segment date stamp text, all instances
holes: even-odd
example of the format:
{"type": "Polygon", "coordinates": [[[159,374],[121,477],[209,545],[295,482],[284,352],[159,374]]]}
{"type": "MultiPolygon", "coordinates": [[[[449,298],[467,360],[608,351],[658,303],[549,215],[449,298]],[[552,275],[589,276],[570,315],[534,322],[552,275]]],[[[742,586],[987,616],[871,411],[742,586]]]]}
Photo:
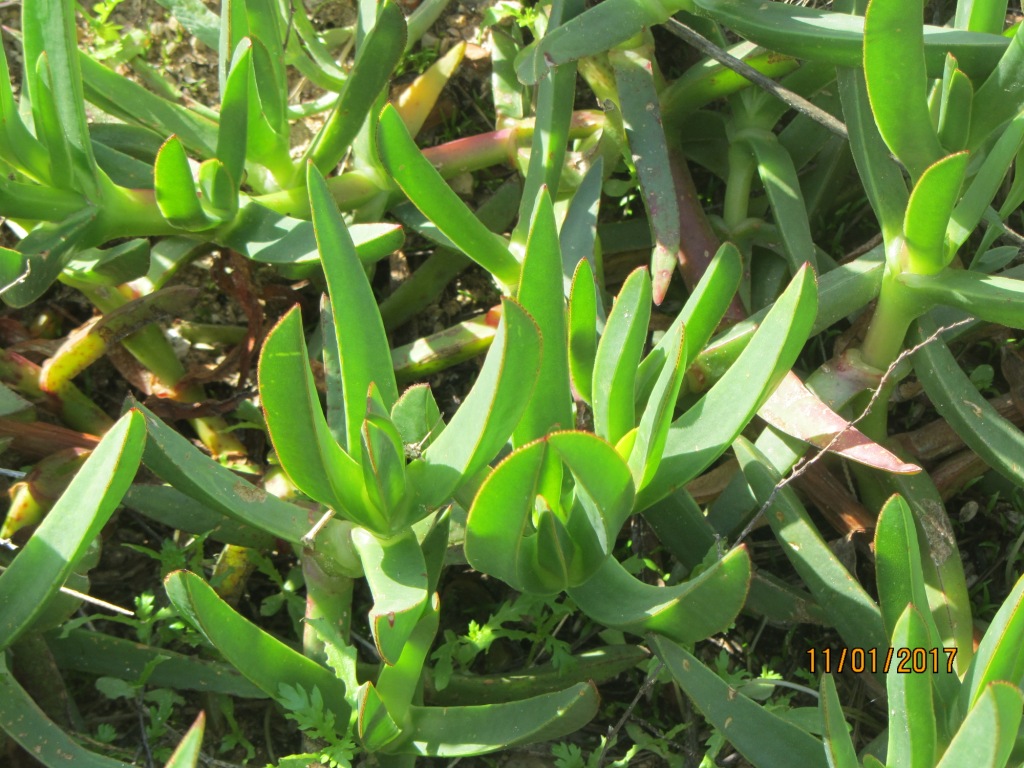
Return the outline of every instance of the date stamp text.
{"type": "Polygon", "coordinates": [[[889,648],[884,652],[874,648],[844,647],[840,649],[808,649],[809,670],[812,674],[819,673],[841,673],[845,671],[889,674],[890,668],[899,674],[919,674],[926,673],[953,672],[957,648],[953,647],[935,648],[889,648]]]}

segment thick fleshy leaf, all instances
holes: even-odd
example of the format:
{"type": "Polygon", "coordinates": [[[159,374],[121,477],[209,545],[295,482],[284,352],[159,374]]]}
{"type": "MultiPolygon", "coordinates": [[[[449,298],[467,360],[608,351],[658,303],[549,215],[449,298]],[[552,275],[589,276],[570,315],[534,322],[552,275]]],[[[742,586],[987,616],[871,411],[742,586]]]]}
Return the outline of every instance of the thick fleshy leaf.
{"type": "Polygon", "coordinates": [[[781,236],[783,251],[793,275],[805,262],[817,267],[815,248],[811,235],[807,209],[793,159],[771,131],[750,131],[741,133],[742,141],[750,146],[757,161],[758,171],[771,205],[774,222],[781,236]]]}
{"type": "Polygon", "coordinates": [[[377,303],[346,226],[322,176],[311,163],[307,179],[318,246],[330,294],[335,334],[339,349],[347,421],[348,450],[354,455],[359,442],[359,433],[365,409],[366,394],[371,383],[378,387],[385,410],[389,412],[398,398],[398,394],[388,341],[377,308],[377,303]],[[358,327],[359,333],[351,332],[358,327]]]}
{"type": "MultiPolygon", "coordinates": [[[[783,550],[817,601],[849,647],[884,650],[887,646],[887,636],[878,607],[853,576],[828,547],[791,488],[786,488],[777,494],[773,506],[766,511],[766,518],[783,546],[783,550]]],[[[747,441],[739,437],[734,447],[742,469],[756,497],[762,501],[767,499],[780,479],[763,455],[747,441]]]]}
{"type": "Polygon", "coordinates": [[[321,172],[326,173],[336,167],[352,144],[378,96],[386,87],[391,73],[403,55],[407,32],[404,14],[397,4],[390,3],[382,7],[374,25],[358,47],[356,59],[339,95],[338,102],[313,145],[309,157],[321,172]]]}
{"type": "MultiPolygon", "coordinates": [[[[316,265],[320,260],[312,222],[282,215],[255,202],[250,202],[240,212],[228,229],[216,231],[217,243],[236,250],[257,262],[285,265],[316,265]]],[[[348,229],[361,261],[367,265],[373,264],[400,248],[404,241],[404,233],[400,225],[390,223],[354,224],[348,229]]]]}
{"type": "Polygon", "coordinates": [[[367,498],[360,467],[333,439],[321,406],[308,362],[308,353],[303,335],[300,312],[294,308],[275,327],[264,342],[259,365],[259,384],[269,432],[284,470],[300,490],[354,522],[386,533],[388,525],[381,512],[372,506],[367,498]]]}
{"type": "Polygon", "coordinates": [[[860,768],[860,763],[845,719],[832,675],[827,673],[822,675],[820,684],[819,709],[821,713],[823,738],[826,756],[830,768],[860,768]]]}
{"type": "Polygon", "coordinates": [[[372,682],[366,682],[360,689],[356,699],[358,715],[357,726],[359,738],[366,750],[372,752],[379,751],[385,746],[396,739],[401,734],[401,729],[388,712],[387,708],[372,682]]]}
{"type": "MultiPolygon", "coordinates": [[[[859,16],[785,3],[764,3],[759,0],[694,0],[698,9],[745,38],[771,50],[798,58],[831,63],[841,67],[858,68],[863,65],[864,18],[859,16]]],[[[1010,41],[997,35],[968,32],[951,28],[924,25],[924,52],[928,76],[941,77],[946,54],[951,52],[958,60],[962,69],[973,78],[986,76],[996,65],[1010,41]]],[[[911,18],[909,23],[920,30],[923,15],[911,18]]]]}
{"type": "Polygon", "coordinates": [[[638,489],[645,487],[654,476],[660,464],[669,429],[671,425],[685,372],[684,366],[686,341],[682,325],[674,325],[667,334],[669,338],[665,350],[665,360],[660,374],[654,385],[643,411],[628,461],[638,489]]]}
{"type": "MultiPolygon", "coordinates": [[[[1024,471],[1019,460],[1024,448],[1024,433],[997,413],[972,383],[944,342],[936,340],[920,348],[913,356],[915,370],[931,401],[966,444],[988,463],[991,467],[1018,484],[1024,483],[1024,471]]],[[[934,322],[923,318],[918,323],[910,338],[912,343],[918,343],[934,331],[934,322]]],[[[974,277],[976,273],[962,273],[974,277]]]]}
{"type": "Polygon", "coordinates": [[[595,433],[614,444],[636,426],[634,393],[638,367],[647,337],[651,308],[652,290],[650,278],[645,269],[637,269],[628,277],[615,301],[597,348],[593,371],[592,388],[595,433]]]}
{"type": "Polygon", "coordinates": [[[62,189],[75,190],[79,188],[72,165],[71,147],[64,131],[54,98],[47,56],[44,51],[36,64],[35,91],[32,98],[33,118],[38,136],[46,149],[49,158],[50,174],[54,186],[62,189]]]}
{"type": "Polygon", "coordinates": [[[424,605],[419,619],[402,646],[395,646],[400,654],[381,669],[374,686],[382,701],[386,706],[389,716],[398,722],[405,723],[409,709],[418,693],[424,670],[424,665],[436,637],[440,615],[440,603],[437,593],[431,593],[430,600],[424,605]]]}
{"type": "Polygon", "coordinates": [[[1003,768],[1009,759],[1021,724],[1024,695],[1018,686],[1003,682],[994,682],[987,686],[978,698],[935,768],[957,768],[964,765],[978,766],[978,768],[1003,768]]]}
{"type": "Polygon", "coordinates": [[[565,690],[518,701],[466,707],[410,707],[408,725],[403,730],[403,738],[389,746],[386,751],[440,757],[456,757],[482,754],[521,745],[558,739],[580,729],[592,719],[598,710],[599,698],[596,687],[591,683],[581,683],[565,690]]]}
{"type": "Polygon", "coordinates": [[[0,156],[11,165],[35,180],[44,183],[49,183],[49,163],[46,150],[40,142],[28,129],[23,121],[14,98],[6,51],[0,45],[0,156]]]}
{"type": "Polygon", "coordinates": [[[573,422],[567,343],[566,312],[563,290],[562,260],[554,211],[548,190],[542,189],[535,208],[527,242],[517,298],[522,307],[535,319],[541,334],[542,351],[537,387],[513,436],[514,445],[522,445],[556,430],[572,428],[573,422]]]}
{"type": "MultiPolygon", "coordinates": [[[[559,234],[567,298],[570,294],[569,289],[580,261],[587,260],[593,276],[596,265],[595,252],[598,214],[603,176],[603,159],[598,157],[583,178],[570,201],[559,234]]],[[[596,308],[603,322],[604,308],[602,304],[596,308]]]]}
{"type": "Polygon", "coordinates": [[[788,768],[797,764],[809,768],[827,768],[828,764],[821,741],[792,723],[758,704],[735,689],[682,647],[662,638],[654,637],[651,646],[666,665],[671,675],[687,694],[704,717],[719,730],[736,749],[760,768],[788,768]]]}
{"type": "Polygon", "coordinates": [[[903,221],[909,196],[906,182],[897,164],[893,162],[876,124],[871,110],[863,71],[858,68],[838,69],[837,78],[844,116],[850,137],[850,146],[864,190],[878,219],[886,242],[891,242],[902,233],[903,221]]]}
{"type": "Polygon", "coordinates": [[[308,511],[283,501],[248,482],[196,449],[188,440],[156,417],[141,405],[134,403],[145,419],[147,438],[143,461],[147,467],[178,490],[212,509],[249,526],[260,529],[290,542],[298,543],[311,527],[308,511]]]}
{"type": "Polygon", "coordinates": [[[426,565],[418,542],[410,528],[393,538],[382,539],[365,530],[357,529],[352,532],[352,540],[359,554],[375,602],[368,617],[379,654],[386,664],[395,664],[424,611],[428,598],[426,565]]]}
{"type": "Polygon", "coordinates": [[[750,584],[751,570],[750,558],[744,546],[732,550],[698,575],[678,585],[660,587],[644,583],[633,577],[612,557],[608,557],[597,572],[583,584],[568,590],[570,596],[579,608],[591,618],[606,626],[637,634],[652,632],[680,643],[690,644],[725,630],[732,624],[745,602],[750,584]]]}
{"type": "Polygon", "coordinates": [[[814,322],[817,304],[813,271],[805,267],[797,275],[761,323],[754,335],[753,342],[746,347],[722,379],[695,405],[675,422],[670,430],[663,459],[656,476],[641,494],[637,509],[642,509],[693,479],[727,449],[789,370],[800,353],[814,322]]]}
{"type": "Polygon", "coordinates": [[[905,662],[908,668],[915,651],[929,649],[928,631],[919,611],[912,605],[907,605],[896,624],[891,639],[892,647],[910,652],[910,658],[902,661],[894,659],[887,673],[887,688],[890,715],[887,760],[888,764],[917,768],[931,768],[935,765],[937,733],[936,718],[931,675],[927,673],[928,655],[924,672],[916,673],[900,666],[905,662]]]}
{"type": "Polygon", "coordinates": [[[252,42],[244,38],[235,50],[222,98],[217,139],[217,157],[223,164],[225,169],[236,188],[242,183],[246,155],[249,103],[249,84],[252,68],[252,42]]]}
{"type": "Polygon", "coordinates": [[[270,697],[280,696],[280,685],[300,686],[308,692],[319,689],[327,709],[333,712],[338,723],[347,723],[351,709],[347,702],[344,683],[330,671],[262,630],[236,612],[225,602],[198,576],[187,571],[174,571],[164,581],[168,596],[180,615],[205,637],[241,673],[270,697]]]}
{"type": "Polygon", "coordinates": [[[377,137],[381,159],[389,173],[413,204],[458,248],[509,287],[513,287],[518,283],[520,267],[503,238],[491,232],[465,205],[443,179],[414,143],[396,110],[389,105],[381,114],[378,126],[377,137]]]}
{"type": "Polygon", "coordinates": [[[956,13],[952,24],[957,28],[989,33],[998,35],[1002,32],[1005,24],[1007,4],[1007,0],[959,0],[956,5],[956,13]]]}
{"type": "MultiPolygon", "coordinates": [[[[880,512],[875,533],[876,577],[880,607],[887,634],[892,638],[897,622],[909,603],[923,614],[926,627],[930,618],[915,524],[909,507],[900,496],[892,496],[880,512]]],[[[936,643],[938,639],[937,633],[930,644],[936,643]]],[[[931,628],[935,632],[934,621],[931,628]]]]}
{"type": "Polygon", "coordinates": [[[871,105],[879,131],[889,148],[916,179],[930,166],[943,156],[927,105],[927,72],[924,53],[923,16],[923,0],[872,0],[868,6],[864,22],[864,71],[871,105]]]}
{"type": "Polygon", "coordinates": [[[193,724],[183,738],[165,765],[165,768],[195,768],[198,764],[205,726],[205,712],[201,711],[193,724]]]}
{"type": "Polygon", "coordinates": [[[995,681],[1005,681],[1020,687],[1024,672],[1024,578],[1021,577],[1002,604],[986,631],[979,645],[973,661],[964,678],[959,699],[959,711],[964,714],[975,707],[987,687],[995,681]]]}
{"type": "Polygon", "coordinates": [[[628,467],[609,443],[583,432],[559,432],[516,450],[494,470],[477,493],[467,523],[465,550],[468,561],[475,568],[520,589],[548,594],[585,581],[600,567],[613,548],[617,534],[633,508],[633,484],[628,467]],[[560,509],[560,481],[552,492],[546,486],[551,476],[550,462],[561,462],[572,474],[576,491],[567,509],[560,509]],[[534,517],[543,494],[547,520],[534,517]],[[543,573],[534,573],[537,562],[543,566],[543,573]],[[559,570],[555,561],[565,563],[559,570]],[[550,556],[539,557],[546,550],[550,556]]]}
{"type": "Polygon", "coordinates": [[[931,305],[946,305],[958,308],[981,320],[996,323],[1014,328],[1024,328],[1024,281],[995,275],[988,275],[973,271],[957,270],[946,270],[934,275],[902,275],[898,278],[905,286],[911,289],[917,298],[931,305]]]}
{"type": "Polygon", "coordinates": [[[128,681],[137,681],[146,673],[148,683],[152,686],[221,694],[250,699],[263,697],[267,695],[228,665],[173,651],[83,629],[60,630],[46,636],[46,641],[60,667],[99,676],[109,676],[128,681]]]}
{"type": "Polygon", "coordinates": [[[145,441],[145,427],[141,414],[134,410],[127,413],[109,430],[31,537],[0,576],[0,602],[5,606],[0,618],[0,649],[6,648],[30,627],[35,619],[42,613],[107,523],[134,477],[140,462],[145,441]]]}
{"type": "Polygon", "coordinates": [[[780,431],[823,449],[830,444],[837,435],[842,435],[829,450],[851,460],[889,472],[912,473],[922,471],[917,465],[905,462],[897,456],[871,440],[825,404],[805,386],[795,374],[790,373],[783,380],[773,395],[758,412],[759,416],[780,431]]]}
{"type": "Polygon", "coordinates": [[[1024,113],[1012,119],[990,150],[986,153],[981,166],[968,185],[962,198],[953,210],[947,231],[948,247],[953,255],[959,249],[982,220],[1000,188],[1024,138],[1024,113]]]}
{"type": "Polygon", "coordinates": [[[24,307],[37,300],[57,279],[64,267],[73,257],[97,219],[99,210],[91,206],[83,208],[59,223],[44,224],[31,231],[18,245],[18,251],[6,249],[0,250],[0,293],[5,303],[13,307],[24,307]]]}
{"type": "Polygon", "coordinates": [[[391,418],[404,443],[421,451],[439,434],[444,427],[443,418],[429,385],[419,384],[406,390],[392,408],[391,418]]]}
{"type": "Polygon", "coordinates": [[[200,202],[203,210],[210,220],[227,221],[233,218],[237,212],[238,202],[238,191],[236,183],[220,159],[213,158],[203,162],[200,166],[197,180],[197,184],[200,195],[200,202]]]}
{"type": "Polygon", "coordinates": [[[540,339],[536,324],[515,302],[506,299],[503,304],[503,318],[476,383],[447,427],[424,453],[423,460],[412,462],[408,468],[410,486],[416,489],[421,503],[428,509],[436,508],[446,501],[458,486],[481,469],[499,453],[524,412],[535,384],[540,356],[540,339]]]}
{"type": "Polygon", "coordinates": [[[462,61],[464,56],[466,45],[461,41],[436,61],[422,74],[404,88],[394,101],[395,106],[411,135],[416,137],[431,112],[435,107],[442,91],[462,61]]]}
{"type": "Polygon", "coordinates": [[[6,655],[0,653],[0,729],[44,765],[72,765],[83,768],[129,768],[129,764],[93,753],[81,747],[58,725],[48,718],[32,698],[19,684],[7,667],[6,655]]]}
{"type": "Polygon", "coordinates": [[[199,199],[186,153],[182,142],[175,136],[171,136],[163,145],[158,153],[154,169],[154,184],[156,203],[162,215],[173,226],[190,231],[197,231],[209,228],[215,223],[205,214],[199,199]]]}
{"type": "MultiPolygon", "coordinates": [[[[47,99],[52,103],[53,117],[62,134],[61,143],[66,142],[68,154],[75,176],[74,184],[90,197],[95,197],[98,192],[95,161],[87,124],[78,51],[74,7],[60,0],[43,0],[23,7],[21,25],[27,95],[35,109],[37,100],[47,99]],[[46,75],[37,70],[36,65],[44,54],[49,84],[43,85],[46,75]],[[44,98],[42,90],[49,92],[44,98]]],[[[42,132],[37,125],[37,135],[42,132]]]]}
{"type": "Polygon", "coordinates": [[[680,226],[677,195],[652,72],[652,63],[642,50],[613,50],[608,56],[613,67],[628,141],[655,242],[651,265],[651,271],[654,303],[660,305],[666,293],[677,264],[680,241],[680,226]]]}
{"type": "Polygon", "coordinates": [[[971,109],[974,93],[973,85],[968,77],[957,67],[955,58],[948,55],[941,85],[938,125],[938,136],[940,143],[946,151],[955,152],[964,149],[967,145],[970,127],[971,109]]]}
{"type": "Polygon", "coordinates": [[[743,269],[742,255],[732,243],[723,243],[671,326],[641,363],[637,376],[637,403],[646,402],[667,358],[667,345],[678,325],[685,328],[685,339],[683,370],[687,369],[705,345],[722,320],[739,285],[743,269]]]}
{"type": "Polygon", "coordinates": [[[1019,25],[998,64],[977,90],[973,102],[970,136],[966,148],[973,150],[979,148],[996,128],[1019,113],[1024,105],[1024,39],[1024,31],[1019,25]]]}
{"type": "Polygon", "coordinates": [[[568,319],[568,360],[572,383],[579,398],[589,405],[593,399],[592,385],[597,346],[598,289],[590,262],[582,258],[576,267],[569,296],[568,319]]]}
{"type": "Polygon", "coordinates": [[[946,231],[960,194],[969,157],[965,152],[946,157],[925,169],[910,196],[904,222],[904,252],[901,256],[901,268],[917,274],[933,274],[942,270],[953,256],[946,246],[946,231]]]}

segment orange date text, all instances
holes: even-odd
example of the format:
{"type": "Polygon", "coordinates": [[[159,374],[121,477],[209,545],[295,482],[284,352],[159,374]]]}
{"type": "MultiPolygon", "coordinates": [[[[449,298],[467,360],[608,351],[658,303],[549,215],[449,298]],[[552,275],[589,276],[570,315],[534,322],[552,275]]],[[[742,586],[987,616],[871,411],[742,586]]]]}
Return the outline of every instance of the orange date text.
{"type": "Polygon", "coordinates": [[[899,674],[953,672],[957,648],[953,647],[935,648],[890,648],[883,650],[874,648],[845,647],[838,649],[824,648],[807,650],[810,673],[840,673],[847,671],[858,673],[866,672],[887,674],[892,670],[899,674]]]}

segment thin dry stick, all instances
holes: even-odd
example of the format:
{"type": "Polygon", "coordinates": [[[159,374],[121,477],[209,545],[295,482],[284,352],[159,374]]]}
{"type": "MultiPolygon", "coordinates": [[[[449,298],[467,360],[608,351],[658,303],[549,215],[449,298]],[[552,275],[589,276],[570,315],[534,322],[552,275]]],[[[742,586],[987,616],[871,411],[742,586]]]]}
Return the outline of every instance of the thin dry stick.
{"type": "Polygon", "coordinates": [[[757,522],[774,503],[779,493],[808,470],[812,465],[821,460],[823,456],[838,444],[845,434],[851,430],[868,415],[892,378],[896,370],[903,361],[920,349],[936,340],[944,333],[974,321],[971,316],[954,323],[941,327],[918,344],[900,353],[883,374],[867,405],[861,415],[849,422],[843,429],[836,433],[829,443],[810,458],[800,461],[785,478],[781,479],[775,486],[767,499],[736,540],[732,546],[738,546],[750,534],[757,522]]]}
{"type": "Polygon", "coordinates": [[[643,684],[618,722],[610,728],[598,756],[597,764],[598,768],[602,768],[609,748],[614,744],[616,737],[632,714],[642,697],[651,689],[664,667],[664,663],[659,661],[657,665],[651,670],[643,684]]]}
{"type": "Polygon", "coordinates": [[[756,70],[745,62],[733,56],[688,26],[671,17],[666,24],[671,32],[684,40],[701,52],[771,93],[787,105],[822,125],[836,135],[848,141],[849,135],[846,126],[832,115],[795,93],[785,88],[756,70]]]}

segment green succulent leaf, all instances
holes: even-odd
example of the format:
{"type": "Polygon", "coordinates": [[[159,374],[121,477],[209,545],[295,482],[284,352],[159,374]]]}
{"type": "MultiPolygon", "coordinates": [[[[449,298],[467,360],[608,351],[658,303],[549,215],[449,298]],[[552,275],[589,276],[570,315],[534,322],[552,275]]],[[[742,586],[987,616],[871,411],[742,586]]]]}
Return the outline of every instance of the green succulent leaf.
{"type": "Polygon", "coordinates": [[[1008,764],[1021,723],[1024,694],[1017,685],[1003,682],[993,682],[986,687],[978,698],[935,768],[955,768],[962,765],[971,765],[983,768],[1002,768],[1008,764]]]}
{"type": "Polygon", "coordinates": [[[467,559],[476,569],[490,574],[521,590],[550,594],[584,582],[599,568],[614,546],[615,538],[632,509],[634,487],[628,467],[610,444],[587,432],[559,432],[516,450],[493,471],[479,491],[468,516],[465,547],[467,559]],[[570,471],[575,482],[573,492],[563,499],[560,464],[570,471]]]}
{"type": "Polygon", "coordinates": [[[674,422],[670,429],[663,458],[657,474],[640,496],[637,507],[641,510],[689,482],[724,452],[754,415],[795,361],[813,325],[817,308],[817,301],[813,271],[805,267],[793,279],[790,285],[761,323],[751,341],[725,375],[700,401],[674,422]]]}
{"type": "Polygon", "coordinates": [[[7,667],[6,655],[0,653],[0,730],[6,733],[27,752],[46,765],[74,765],[83,768],[130,768],[126,763],[93,753],[81,747],[58,725],[47,717],[34,700],[21,686],[7,667]]]}
{"type": "Polygon", "coordinates": [[[585,726],[598,711],[599,696],[593,683],[580,683],[567,689],[513,702],[461,707],[410,707],[409,722],[400,741],[389,747],[386,751],[440,757],[456,757],[483,754],[521,745],[558,739],[585,726]]]}
{"type": "Polygon", "coordinates": [[[1019,25],[1016,32],[1008,42],[1008,46],[996,66],[977,89],[973,100],[970,130],[967,148],[973,150],[979,148],[998,127],[1018,114],[1024,107],[1024,45],[1024,31],[1019,25]]]}
{"type": "Polygon", "coordinates": [[[662,587],[646,584],[633,577],[612,557],[607,557],[595,574],[583,584],[569,589],[568,593],[577,606],[591,618],[609,627],[637,634],[652,632],[676,642],[689,644],[723,631],[730,626],[745,603],[750,584],[751,562],[745,547],[739,547],[732,550],[701,573],[680,584],[662,587]]]}
{"type": "Polygon", "coordinates": [[[419,150],[394,107],[387,106],[380,116],[377,131],[378,148],[385,168],[413,204],[459,249],[510,288],[518,283],[520,266],[502,237],[491,232],[463,203],[419,150]]]}
{"type": "MultiPolygon", "coordinates": [[[[598,262],[595,253],[598,215],[603,177],[603,159],[598,157],[584,176],[571,200],[559,233],[559,239],[563,262],[563,270],[567,288],[571,286],[580,261],[585,260],[589,262],[591,275],[595,275],[595,268],[598,262]]],[[[603,322],[604,316],[604,308],[602,304],[596,308],[603,322]]],[[[570,291],[566,290],[566,295],[570,296],[570,291]]]]}
{"type": "Polygon", "coordinates": [[[290,311],[268,335],[261,352],[259,368],[259,384],[269,432],[284,470],[300,490],[355,522],[382,532],[388,531],[388,525],[381,512],[368,501],[359,464],[334,441],[323,412],[308,363],[308,353],[303,335],[300,313],[297,308],[290,311]]]}
{"type": "Polygon", "coordinates": [[[197,182],[200,195],[201,207],[208,218],[213,221],[227,221],[233,218],[237,212],[238,200],[238,191],[236,183],[224,164],[219,159],[211,158],[200,165],[197,182]]]}
{"type": "Polygon", "coordinates": [[[164,217],[171,225],[189,231],[198,231],[210,228],[214,223],[206,214],[200,202],[185,149],[181,141],[175,136],[171,136],[162,146],[157,156],[154,168],[154,187],[157,206],[164,217]]]}
{"type": "Polygon", "coordinates": [[[406,390],[395,404],[391,413],[391,419],[399,433],[404,444],[422,450],[439,434],[444,427],[443,417],[429,386],[425,384],[418,384],[406,390]]]}
{"type": "Polygon", "coordinates": [[[941,145],[949,152],[956,152],[966,148],[970,131],[971,109],[974,96],[973,86],[969,78],[958,67],[954,57],[948,55],[941,84],[938,125],[938,137],[941,145]]]}
{"type": "Polygon", "coordinates": [[[314,228],[331,299],[331,306],[343,382],[348,450],[355,456],[369,385],[376,384],[387,413],[399,398],[389,346],[373,293],[348,231],[324,179],[312,163],[308,170],[307,184],[310,194],[314,228]]]}
{"type": "Polygon", "coordinates": [[[404,14],[397,3],[388,3],[382,7],[374,25],[358,47],[355,63],[339,94],[338,102],[313,145],[309,157],[321,172],[326,173],[338,165],[356,137],[378,96],[386,87],[392,71],[403,55],[407,32],[404,14]]]}
{"type": "Polygon", "coordinates": [[[169,598],[181,616],[198,631],[234,666],[247,678],[270,697],[280,696],[280,685],[299,685],[309,691],[316,689],[320,691],[327,709],[334,713],[337,723],[347,723],[351,712],[343,682],[326,668],[289,647],[244,618],[219,597],[200,577],[187,571],[175,571],[165,578],[165,588],[169,598]]]}
{"type": "Polygon", "coordinates": [[[616,299],[597,348],[593,369],[592,388],[595,433],[614,444],[636,426],[634,393],[638,367],[647,337],[651,309],[652,291],[651,281],[646,269],[637,269],[630,274],[616,299]]]}
{"type": "Polygon", "coordinates": [[[845,719],[832,675],[827,673],[821,676],[819,703],[819,710],[821,714],[823,738],[829,768],[860,768],[860,763],[845,719]]]}
{"type": "Polygon", "coordinates": [[[868,6],[864,22],[864,70],[869,98],[879,131],[889,148],[916,179],[943,155],[927,106],[927,70],[924,51],[923,4],[921,0],[872,0],[868,6]]]}
{"type": "MultiPolygon", "coordinates": [[[[917,768],[934,767],[937,747],[937,726],[931,674],[909,672],[894,658],[887,675],[887,689],[890,705],[890,715],[887,760],[890,764],[917,768]]],[[[907,605],[896,624],[891,639],[894,648],[911,650],[931,648],[927,627],[919,611],[912,605],[907,605]]]]}
{"type": "Polygon", "coordinates": [[[677,196],[652,70],[652,61],[640,50],[615,49],[608,56],[613,66],[626,134],[655,242],[651,263],[654,303],[661,305],[676,267],[680,243],[680,223],[677,196]]]}
{"type": "Polygon", "coordinates": [[[941,159],[924,170],[910,197],[904,220],[904,263],[900,266],[914,274],[934,274],[942,270],[952,258],[953,254],[947,246],[946,232],[960,194],[967,168],[969,153],[962,152],[941,159]]]}
{"type": "Polygon", "coordinates": [[[42,613],[91,546],[115,510],[137,472],[145,441],[145,428],[141,414],[133,410],[124,415],[107,433],[27,542],[0,576],[0,601],[5,606],[0,618],[0,649],[7,648],[28,629],[42,613]]]}
{"type": "Polygon", "coordinates": [[[572,383],[578,397],[590,406],[593,400],[592,384],[597,348],[598,289],[590,262],[583,258],[577,265],[573,277],[569,296],[568,317],[568,360],[572,383]]]}
{"type": "Polygon", "coordinates": [[[359,737],[365,749],[371,752],[377,752],[395,740],[401,734],[401,729],[390,715],[384,703],[372,682],[367,682],[360,689],[357,696],[357,710],[358,714],[357,727],[359,737]]]}
{"type": "Polygon", "coordinates": [[[423,553],[411,529],[407,529],[395,537],[382,539],[365,530],[356,528],[352,534],[352,540],[360,556],[375,603],[369,615],[371,628],[379,654],[386,664],[396,664],[405,645],[420,619],[428,602],[427,575],[423,553]]]}
{"type": "MultiPolygon", "coordinates": [[[[830,550],[791,489],[784,487],[766,513],[766,518],[783,546],[784,551],[829,619],[849,646],[870,649],[888,648],[887,637],[879,608],[854,577],[830,550]]],[[[748,441],[740,437],[733,446],[744,474],[757,499],[766,500],[781,479],[764,456],[748,441]]]]}
{"type": "MultiPolygon", "coordinates": [[[[859,16],[778,2],[763,3],[758,0],[694,0],[699,12],[707,14],[739,35],[768,49],[797,58],[831,63],[841,67],[858,68],[863,65],[865,19],[859,16]]],[[[996,65],[1010,42],[1001,36],[928,25],[924,25],[924,55],[928,76],[941,77],[945,56],[951,52],[960,63],[961,67],[972,79],[987,76],[996,65]]],[[[912,30],[920,30],[923,14],[912,17],[909,9],[907,13],[912,30]]],[[[890,31],[899,44],[903,41],[895,31],[890,31]]],[[[874,20],[879,23],[887,14],[883,14],[874,20]]],[[[915,9],[920,5],[916,0],[910,6],[915,9]]]]}
{"type": "Polygon", "coordinates": [[[511,300],[504,300],[503,318],[476,383],[447,427],[424,452],[422,460],[412,462],[407,469],[410,487],[415,488],[420,502],[427,510],[436,508],[446,502],[453,492],[494,458],[505,444],[525,410],[534,387],[540,358],[540,340],[537,326],[527,313],[511,300]]]}
{"type": "Polygon", "coordinates": [[[132,405],[141,413],[145,421],[147,437],[143,461],[147,467],[178,490],[212,509],[241,523],[267,532],[290,542],[298,543],[310,528],[307,512],[272,495],[248,482],[196,449],[189,441],[138,403],[132,405]]]}
{"type": "Polygon", "coordinates": [[[205,727],[205,712],[201,711],[166,763],[164,768],[197,768],[205,727]]]}
{"type": "Polygon", "coordinates": [[[240,41],[234,53],[222,98],[217,138],[216,157],[221,161],[236,190],[242,182],[246,157],[249,104],[250,80],[252,76],[252,42],[247,38],[240,41]]]}
{"type": "Polygon", "coordinates": [[[956,12],[953,23],[956,28],[988,33],[996,35],[1001,34],[1005,24],[1007,4],[1006,0],[959,0],[956,5],[956,12]]]}
{"type": "Polygon", "coordinates": [[[959,699],[959,713],[968,713],[972,711],[989,685],[997,681],[1006,681],[1018,687],[1024,677],[1024,656],[1020,653],[1024,644],[1024,576],[1017,581],[1011,592],[1003,602],[986,631],[979,645],[973,661],[964,677],[959,699]]]}
{"type": "Polygon", "coordinates": [[[513,436],[514,445],[522,445],[557,429],[567,429],[573,427],[572,400],[570,388],[565,302],[563,297],[562,262],[554,211],[548,190],[542,187],[530,228],[517,297],[520,304],[536,321],[541,333],[542,351],[537,388],[513,436]]]}
{"type": "Polygon", "coordinates": [[[829,765],[821,741],[786,719],[765,708],[738,691],[680,646],[666,639],[654,636],[651,646],[666,665],[671,675],[693,701],[700,712],[737,750],[760,768],[786,768],[797,765],[813,768],[825,768],[829,765]]]}

